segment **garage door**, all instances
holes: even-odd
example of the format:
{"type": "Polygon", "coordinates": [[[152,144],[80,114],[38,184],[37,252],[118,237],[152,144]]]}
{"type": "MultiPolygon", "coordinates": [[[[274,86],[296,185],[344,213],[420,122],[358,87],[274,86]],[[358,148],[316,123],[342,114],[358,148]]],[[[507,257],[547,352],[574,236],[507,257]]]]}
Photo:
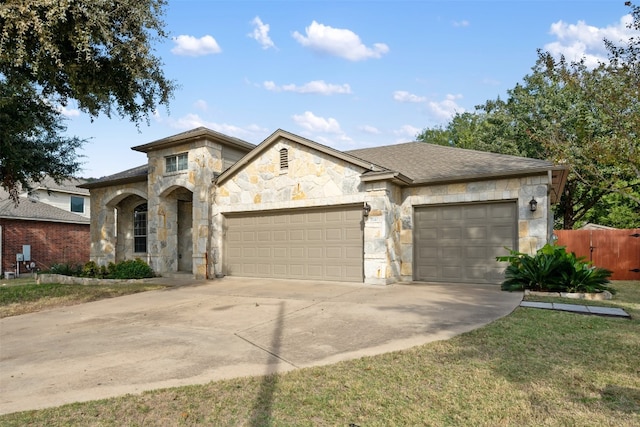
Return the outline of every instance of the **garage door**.
{"type": "Polygon", "coordinates": [[[505,247],[516,248],[517,226],[517,211],[515,202],[501,202],[423,207],[415,208],[414,250],[415,280],[440,282],[481,283],[501,283],[505,264],[496,262],[495,257],[507,254],[505,247]]]}
{"type": "Polygon", "coordinates": [[[263,212],[240,215],[230,215],[226,217],[226,270],[228,275],[254,277],[304,279],[363,282],[363,251],[362,206],[330,208],[312,210],[282,211],[263,212]]]}

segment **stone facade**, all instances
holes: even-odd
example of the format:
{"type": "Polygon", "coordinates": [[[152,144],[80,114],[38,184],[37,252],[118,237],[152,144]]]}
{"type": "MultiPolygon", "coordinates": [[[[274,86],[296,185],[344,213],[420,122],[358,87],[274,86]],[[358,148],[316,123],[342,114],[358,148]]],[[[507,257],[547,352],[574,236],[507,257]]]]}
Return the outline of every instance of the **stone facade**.
{"type": "Polygon", "coordinates": [[[285,209],[292,209],[341,205],[364,204],[367,198],[361,178],[364,169],[308,147],[283,138],[275,142],[249,163],[214,189],[214,202],[212,206],[212,255],[210,267],[213,271],[224,274],[223,256],[224,244],[223,234],[225,213],[285,209]],[[288,151],[288,168],[280,170],[280,155],[282,148],[288,151]]]}
{"type": "Polygon", "coordinates": [[[356,205],[371,207],[368,215],[363,215],[363,279],[366,284],[385,284],[413,280],[414,208],[421,206],[483,202],[516,201],[517,207],[518,251],[533,253],[548,241],[551,221],[549,191],[552,174],[541,171],[527,175],[436,184],[411,185],[394,175],[386,174],[372,164],[279,130],[254,149],[207,137],[178,139],[173,137],[170,144],[159,142],[143,147],[148,156],[148,174],[135,182],[96,185],[92,190],[91,258],[101,264],[143,255],[155,271],[161,273],[186,272],[198,278],[210,278],[225,274],[225,214],[356,205]],[[133,253],[133,210],[142,203],[148,204],[148,254],[133,253]],[[166,172],[165,158],[187,153],[188,168],[175,172],[166,172]],[[531,212],[528,205],[533,196],[539,202],[537,211],[531,212]]]}
{"type": "Polygon", "coordinates": [[[402,261],[400,277],[402,281],[411,281],[413,277],[413,219],[414,207],[419,206],[446,204],[456,204],[476,202],[509,201],[517,201],[518,213],[517,225],[518,229],[518,247],[513,249],[526,253],[533,254],[550,239],[548,223],[550,214],[550,202],[547,194],[548,190],[549,178],[547,174],[516,178],[446,184],[403,189],[402,202],[399,206],[400,212],[399,230],[401,246],[400,254],[402,261]],[[538,209],[534,212],[530,211],[529,202],[534,196],[538,203],[538,209]]]}

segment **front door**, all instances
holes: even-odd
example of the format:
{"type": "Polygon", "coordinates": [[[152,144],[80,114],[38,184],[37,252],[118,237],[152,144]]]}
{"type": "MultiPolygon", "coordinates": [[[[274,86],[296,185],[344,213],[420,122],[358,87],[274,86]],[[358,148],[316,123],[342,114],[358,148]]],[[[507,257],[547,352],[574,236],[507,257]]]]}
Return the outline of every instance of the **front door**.
{"type": "Polygon", "coordinates": [[[192,226],[192,202],[179,200],[178,201],[178,271],[185,272],[192,272],[192,257],[193,253],[192,226]]]}

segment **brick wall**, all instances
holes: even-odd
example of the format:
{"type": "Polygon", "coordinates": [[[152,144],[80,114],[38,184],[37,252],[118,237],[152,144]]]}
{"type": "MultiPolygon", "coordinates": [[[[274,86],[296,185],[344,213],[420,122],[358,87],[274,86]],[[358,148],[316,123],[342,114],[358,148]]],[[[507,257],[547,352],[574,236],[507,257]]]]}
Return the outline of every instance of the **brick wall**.
{"type": "MultiPolygon", "coordinates": [[[[72,224],[48,222],[0,219],[0,225],[2,229],[2,264],[0,268],[2,272],[16,270],[13,266],[16,262],[16,253],[22,253],[22,245],[31,245],[31,260],[36,263],[38,268],[42,270],[48,268],[54,263],[84,264],[89,260],[90,250],[90,226],[86,224],[72,224]]],[[[20,273],[27,271],[24,265],[20,266],[20,273]]]]}

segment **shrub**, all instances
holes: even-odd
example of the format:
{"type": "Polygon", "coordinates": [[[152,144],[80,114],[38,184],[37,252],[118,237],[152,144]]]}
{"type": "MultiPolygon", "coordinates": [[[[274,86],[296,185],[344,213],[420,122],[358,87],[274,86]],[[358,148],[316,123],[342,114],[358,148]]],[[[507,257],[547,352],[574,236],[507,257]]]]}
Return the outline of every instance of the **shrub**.
{"type": "Polygon", "coordinates": [[[501,286],[502,290],[514,291],[523,290],[566,292],[601,292],[608,289],[612,293],[616,292],[607,286],[612,272],[606,269],[593,266],[582,257],[578,257],[573,253],[567,253],[564,247],[547,244],[536,252],[534,256],[511,250],[509,255],[495,258],[499,261],[510,262],[505,271],[505,279],[501,286]]]}
{"type": "Polygon", "coordinates": [[[89,261],[83,266],[79,265],[73,266],[67,263],[60,263],[52,265],[50,269],[44,273],[58,274],[70,276],[75,276],[91,278],[128,279],[133,279],[150,278],[155,276],[155,275],[149,264],[138,258],[134,260],[126,260],[115,264],[111,262],[106,266],[99,266],[93,261],[89,261]]]}
{"type": "Polygon", "coordinates": [[[126,260],[113,265],[110,264],[109,273],[109,277],[116,279],[137,279],[154,277],[154,272],[148,264],[139,258],[132,260],[126,260]]]}
{"type": "Polygon", "coordinates": [[[68,276],[79,276],[82,271],[82,267],[79,265],[72,265],[68,263],[56,263],[51,266],[45,273],[65,275],[68,276]]]}
{"type": "Polygon", "coordinates": [[[88,261],[84,266],[82,270],[82,276],[84,277],[95,278],[102,277],[100,270],[100,267],[93,261],[88,261]]]}

